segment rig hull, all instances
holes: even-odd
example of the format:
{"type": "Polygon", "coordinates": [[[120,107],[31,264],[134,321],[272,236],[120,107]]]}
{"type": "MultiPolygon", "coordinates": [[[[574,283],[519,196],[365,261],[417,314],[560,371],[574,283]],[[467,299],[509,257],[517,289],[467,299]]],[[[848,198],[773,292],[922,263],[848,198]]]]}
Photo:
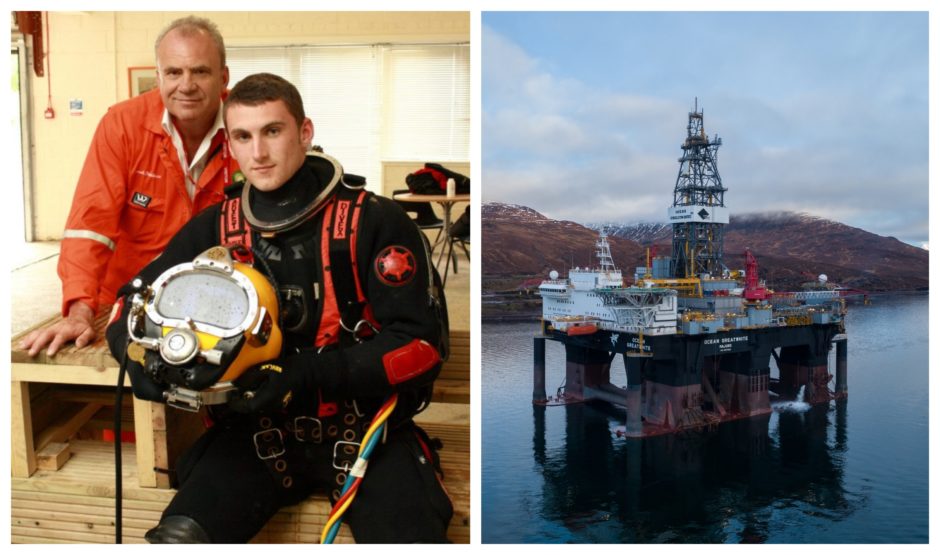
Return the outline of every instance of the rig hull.
{"type": "Polygon", "coordinates": [[[564,393],[552,399],[546,397],[543,389],[532,396],[536,404],[558,404],[589,401],[602,401],[625,407],[627,415],[624,433],[627,437],[645,437],[717,425],[721,422],[770,414],[772,400],[800,400],[813,405],[848,396],[845,381],[845,337],[839,323],[729,330],[699,335],[679,334],[643,337],[632,333],[618,333],[602,330],[590,335],[573,336],[547,327],[536,339],[536,381],[544,384],[544,341],[549,340],[563,343],[566,354],[566,376],[564,393]],[[623,356],[627,386],[623,388],[610,383],[611,363],[616,356],[623,356]],[[836,344],[836,375],[831,374],[828,362],[832,346],[836,344]],[[780,374],[779,379],[770,379],[772,358],[776,361],[780,374]]]}

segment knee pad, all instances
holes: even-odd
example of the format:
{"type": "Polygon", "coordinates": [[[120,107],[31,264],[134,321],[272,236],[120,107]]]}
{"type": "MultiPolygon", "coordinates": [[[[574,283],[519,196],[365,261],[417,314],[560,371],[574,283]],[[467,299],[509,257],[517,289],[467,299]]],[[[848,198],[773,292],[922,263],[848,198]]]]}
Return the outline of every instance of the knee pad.
{"type": "Polygon", "coordinates": [[[211,543],[209,536],[199,523],[189,517],[181,515],[172,515],[163,518],[159,524],[145,534],[145,540],[152,544],[184,544],[211,543]]]}

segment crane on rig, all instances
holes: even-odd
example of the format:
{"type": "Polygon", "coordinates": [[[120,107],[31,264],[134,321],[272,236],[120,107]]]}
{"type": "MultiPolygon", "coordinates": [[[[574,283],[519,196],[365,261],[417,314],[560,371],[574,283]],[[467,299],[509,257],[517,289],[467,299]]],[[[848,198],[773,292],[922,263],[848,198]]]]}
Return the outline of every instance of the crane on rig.
{"type": "Polygon", "coordinates": [[[771,298],[773,292],[765,288],[760,282],[758,276],[758,265],[756,257],[753,256],[749,249],[745,249],[745,283],[744,296],[747,301],[761,301],[771,298]]]}

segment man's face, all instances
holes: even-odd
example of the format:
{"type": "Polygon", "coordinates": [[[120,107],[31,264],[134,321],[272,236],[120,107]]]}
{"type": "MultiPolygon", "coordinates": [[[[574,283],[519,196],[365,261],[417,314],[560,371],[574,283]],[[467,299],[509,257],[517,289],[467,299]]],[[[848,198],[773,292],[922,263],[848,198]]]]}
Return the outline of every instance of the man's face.
{"type": "Polygon", "coordinates": [[[157,50],[157,68],[160,93],[166,108],[177,123],[187,123],[208,120],[215,117],[221,101],[221,93],[228,83],[229,76],[228,69],[222,66],[220,54],[210,36],[202,31],[184,37],[176,28],[163,38],[157,50]]]}
{"type": "Polygon", "coordinates": [[[278,100],[254,106],[232,104],[227,107],[226,120],[231,151],[248,181],[257,189],[263,191],[275,191],[295,174],[303,163],[313,136],[313,125],[308,117],[299,126],[283,101],[278,100]]]}

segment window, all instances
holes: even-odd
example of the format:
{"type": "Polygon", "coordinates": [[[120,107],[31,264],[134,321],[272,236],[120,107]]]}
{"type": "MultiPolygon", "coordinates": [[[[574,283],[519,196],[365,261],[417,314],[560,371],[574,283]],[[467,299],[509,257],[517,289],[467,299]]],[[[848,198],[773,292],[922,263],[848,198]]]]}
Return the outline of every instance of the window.
{"type": "Polygon", "coordinates": [[[383,155],[386,159],[417,160],[428,158],[428,153],[434,153],[430,158],[442,160],[467,160],[469,156],[470,119],[469,114],[469,48],[448,46],[401,46],[387,48],[385,59],[386,64],[385,111],[387,133],[383,137],[383,155]]]}
{"type": "Polygon", "coordinates": [[[11,239],[16,243],[34,241],[34,230],[32,226],[32,165],[30,148],[31,138],[29,107],[29,80],[28,75],[30,64],[27,58],[27,51],[23,36],[15,31],[11,36],[11,91],[8,98],[11,116],[8,120],[8,136],[16,138],[12,147],[14,153],[18,154],[19,164],[7,164],[8,180],[13,182],[11,200],[13,208],[12,218],[6,222],[9,229],[14,230],[11,239]]]}
{"type": "Polygon", "coordinates": [[[470,78],[469,45],[463,44],[441,45],[376,45],[261,47],[229,48],[227,54],[232,86],[247,75],[259,72],[275,73],[294,83],[303,97],[306,111],[314,124],[314,144],[322,146],[325,152],[338,159],[347,172],[366,176],[372,190],[381,190],[381,164],[382,160],[446,161],[465,161],[469,159],[470,128],[469,123],[470,78]]]}

